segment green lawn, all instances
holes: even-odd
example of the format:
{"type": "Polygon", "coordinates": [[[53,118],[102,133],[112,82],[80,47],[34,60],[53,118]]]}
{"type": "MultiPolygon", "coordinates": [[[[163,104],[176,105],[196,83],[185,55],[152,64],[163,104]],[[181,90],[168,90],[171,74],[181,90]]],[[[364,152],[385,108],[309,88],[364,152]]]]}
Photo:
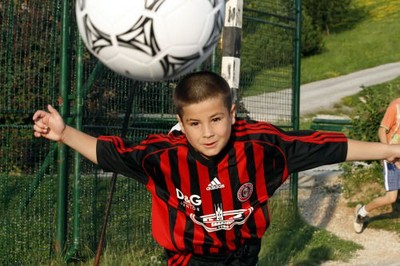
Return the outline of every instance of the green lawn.
{"type": "MultiPolygon", "coordinates": [[[[322,54],[302,59],[301,66],[302,83],[306,83],[347,74],[356,71],[392,62],[400,61],[400,0],[355,0],[354,3],[365,9],[369,15],[351,30],[327,36],[325,42],[325,50],[322,54]]],[[[297,214],[293,206],[287,206],[279,201],[279,198],[274,198],[271,203],[271,209],[272,223],[264,238],[259,265],[317,265],[328,260],[348,260],[356,250],[362,248],[357,244],[339,239],[325,230],[320,230],[305,223],[297,214]]],[[[101,265],[159,265],[162,260],[162,249],[152,246],[146,247],[142,246],[130,247],[108,247],[101,259],[101,265]]],[[[21,218],[17,212],[15,217],[8,217],[10,221],[24,221],[25,227],[16,224],[15,228],[23,229],[28,228],[37,228],[42,221],[32,218],[28,220],[26,217],[21,218]]],[[[383,219],[375,222],[373,226],[387,229],[388,224],[394,226],[396,231],[400,230],[398,224],[394,223],[392,219],[383,219]]],[[[93,258],[92,251],[86,250],[87,254],[82,254],[84,262],[74,262],[70,264],[83,265],[92,265],[93,261],[86,261],[88,257],[93,258]]],[[[64,258],[59,258],[45,265],[65,265],[64,258]]],[[[9,196],[10,203],[6,206],[19,206],[11,203],[20,199],[9,196]]],[[[8,243],[5,234],[0,234],[4,246],[8,243]]],[[[31,254],[33,256],[25,259],[32,261],[41,254],[31,254]]],[[[258,78],[260,85],[264,82],[261,74],[258,78]]],[[[20,234],[25,238],[26,231],[21,230],[20,234]]],[[[50,230],[46,228],[42,234],[46,234],[50,230]]],[[[115,227],[110,226],[109,235],[115,227]]],[[[139,216],[137,212],[131,216],[139,216]]],[[[44,197],[51,197],[44,193],[44,197]]],[[[274,74],[280,74],[278,70],[274,74]]],[[[21,183],[21,177],[17,180],[21,183]]],[[[114,224],[118,224],[114,218],[114,224]]],[[[135,204],[134,200],[130,203],[135,204]]]]}
{"type": "MultiPolygon", "coordinates": [[[[259,264],[260,266],[269,265],[301,265],[305,266],[318,265],[323,262],[330,260],[340,260],[345,261],[349,259],[353,253],[362,247],[350,241],[343,240],[326,231],[310,226],[301,219],[292,205],[288,204],[286,196],[281,199],[279,195],[270,201],[270,206],[272,221],[269,229],[263,238],[259,264]]],[[[142,266],[165,265],[162,249],[158,247],[143,247],[129,246],[130,247],[116,249],[111,246],[106,250],[101,258],[101,265],[109,266],[116,265],[135,265],[142,266]]],[[[86,266],[93,265],[93,259],[83,262],[76,262],[75,265],[86,266]]],[[[63,265],[62,259],[54,261],[52,265],[63,265]]]]}
{"type": "Polygon", "coordinates": [[[306,83],[310,82],[334,77],[383,64],[400,61],[400,1],[392,0],[354,0],[355,4],[365,9],[368,15],[352,29],[347,31],[336,34],[333,33],[326,37],[325,44],[325,49],[322,54],[302,59],[301,64],[301,75],[302,83],[306,83]]]}
{"type": "MultiPolygon", "coordinates": [[[[388,0],[356,0],[354,3],[365,8],[369,15],[351,30],[327,36],[325,42],[325,50],[322,54],[307,58],[303,58],[301,64],[301,71],[302,83],[310,82],[342,75],[356,71],[400,60],[400,1],[388,0]]],[[[264,238],[261,252],[259,265],[317,265],[328,260],[348,260],[356,250],[362,247],[352,242],[340,239],[324,230],[318,229],[307,224],[297,215],[295,210],[291,207],[279,202],[279,198],[272,201],[271,208],[272,223],[264,238]]],[[[139,250],[118,252],[113,250],[107,250],[102,259],[102,265],[156,265],[162,260],[161,249],[155,249],[151,254],[139,250]]],[[[263,74],[256,77],[262,85],[263,74]]],[[[258,93],[250,90],[247,94],[253,95],[258,93]]],[[[91,265],[92,261],[78,264],[91,265]]]]}
{"type": "MultiPolygon", "coordinates": [[[[337,33],[332,32],[324,39],[324,49],[322,53],[314,56],[301,58],[301,82],[302,84],[344,75],[353,72],[389,63],[400,61],[400,19],[400,1],[394,0],[355,0],[354,5],[363,11],[364,17],[354,25],[351,29],[337,33]]],[[[274,83],[274,76],[286,75],[290,69],[286,67],[276,69],[266,69],[262,71],[257,75],[252,83],[243,92],[243,96],[251,96],[261,94],[267,92],[273,92],[290,87],[289,83],[274,83]]]]}

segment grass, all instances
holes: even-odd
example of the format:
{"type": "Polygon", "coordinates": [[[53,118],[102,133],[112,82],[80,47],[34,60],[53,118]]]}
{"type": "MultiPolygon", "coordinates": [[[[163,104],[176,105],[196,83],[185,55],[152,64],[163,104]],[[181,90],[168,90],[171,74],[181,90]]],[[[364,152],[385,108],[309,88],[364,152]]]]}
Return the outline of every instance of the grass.
{"type": "MultiPolygon", "coordinates": [[[[400,61],[400,9],[400,1],[390,0],[354,0],[355,5],[363,6],[370,16],[366,18],[350,30],[335,34],[326,37],[325,50],[322,54],[303,59],[301,73],[303,83],[339,76],[355,71],[391,62],[400,61]]],[[[328,260],[341,260],[345,261],[351,257],[354,252],[362,247],[352,242],[340,239],[326,231],[310,226],[299,217],[293,206],[288,206],[274,198],[271,202],[271,226],[264,236],[259,265],[317,265],[328,260]]],[[[117,247],[109,246],[101,258],[101,265],[155,265],[162,264],[162,250],[158,247],[135,246],[125,247],[117,247]]],[[[400,218],[394,214],[384,213],[370,223],[369,227],[395,231],[400,233],[400,218]]],[[[359,173],[353,181],[348,180],[347,192],[351,197],[360,185],[370,181],[371,173],[368,178],[359,173]]],[[[85,258],[71,263],[77,265],[92,265],[94,260],[86,258],[93,258],[94,254],[87,247],[85,258]]],[[[380,183],[369,186],[365,200],[383,191],[380,183]]],[[[44,265],[65,265],[64,258],[57,258],[44,265]]],[[[351,199],[351,205],[365,199],[355,197],[351,199]]],[[[39,221],[31,220],[29,227],[36,228],[39,221]]],[[[259,84],[265,83],[262,74],[257,79],[259,84]]],[[[285,84],[276,84],[277,88],[286,88],[285,84]]],[[[337,105],[344,113],[347,109],[337,105]]],[[[30,256],[31,262],[36,261],[30,256]]],[[[28,236],[33,238],[36,234],[28,236]]]]}
{"type": "MultiPolygon", "coordinates": [[[[0,265],[65,265],[65,257],[53,257],[58,254],[51,252],[55,239],[55,200],[54,184],[57,180],[55,176],[49,175],[44,178],[32,198],[30,198],[27,207],[23,208],[28,189],[33,182],[35,176],[29,175],[7,176],[0,172],[0,180],[6,180],[7,190],[0,184],[0,195],[2,195],[0,202],[0,265]]],[[[113,204],[107,231],[106,243],[113,248],[113,252],[109,251],[104,254],[105,259],[113,262],[117,260],[112,254],[116,252],[135,253],[137,265],[144,261],[154,261],[154,252],[156,245],[151,237],[150,220],[149,213],[151,201],[149,194],[142,185],[130,179],[120,177],[117,182],[117,189],[114,194],[113,201],[119,204],[113,204]],[[130,247],[123,247],[129,243],[130,247]]],[[[100,227],[103,220],[105,199],[109,188],[109,179],[105,177],[95,178],[91,175],[82,175],[80,182],[81,193],[80,200],[80,223],[79,246],[76,254],[72,254],[71,260],[76,264],[85,263],[93,257],[100,232],[100,227]]],[[[69,233],[72,234],[72,220],[69,220],[69,233]]],[[[71,249],[73,243],[69,242],[66,246],[71,249]]],[[[74,238],[69,235],[67,241],[74,238]]],[[[118,263],[113,263],[109,265],[121,265],[118,263]]],[[[68,211],[73,210],[71,205],[68,211]]]]}
{"type": "MultiPolygon", "coordinates": [[[[124,265],[128,266],[132,265],[143,266],[167,265],[163,254],[163,250],[159,247],[151,247],[135,246],[129,245],[131,246],[120,247],[116,248],[111,246],[111,247],[105,250],[100,259],[100,265],[105,266],[112,266],[117,265],[124,266],[124,265]]],[[[94,260],[95,254],[93,254],[89,260],[85,261],[81,261],[71,262],[70,264],[78,266],[90,266],[94,264],[94,260]]],[[[52,266],[60,266],[66,263],[62,260],[57,260],[52,266]]]]}
{"type": "Polygon", "coordinates": [[[341,240],[341,239],[328,232],[309,225],[299,216],[297,211],[293,206],[280,202],[279,198],[271,200],[271,211],[272,219],[271,226],[263,238],[263,244],[260,256],[260,265],[318,265],[323,262],[330,260],[338,260],[345,261],[349,259],[355,251],[363,247],[350,241],[341,240]]]}
{"type": "Polygon", "coordinates": [[[243,90],[243,96],[245,97],[249,96],[253,96],[268,92],[273,92],[280,91],[287,88],[291,87],[291,80],[286,80],[282,77],[288,77],[292,70],[290,67],[280,67],[282,68],[265,69],[260,72],[255,78],[253,82],[249,86],[247,90],[243,90]]]}
{"type": "MultiPolygon", "coordinates": [[[[360,6],[364,6],[370,17],[366,18],[349,31],[331,35],[326,37],[324,53],[302,60],[302,83],[334,77],[367,68],[400,60],[400,26],[398,22],[400,18],[400,1],[378,0],[374,1],[358,0],[354,2],[360,6]]],[[[271,226],[264,236],[259,265],[317,265],[328,260],[348,260],[356,250],[362,247],[350,241],[343,240],[324,230],[318,229],[307,224],[299,217],[293,207],[285,205],[275,198],[271,203],[271,215],[272,219],[271,226]]],[[[132,247],[116,249],[106,249],[101,261],[101,265],[156,265],[162,263],[162,250],[158,248],[152,249],[147,248],[137,249],[132,247]]],[[[393,222],[393,217],[382,216],[382,219],[373,221],[369,226],[399,231],[399,223],[393,222]]],[[[263,75],[258,75],[256,84],[264,84],[263,75]]],[[[92,261],[77,262],[76,265],[92,265],[92,261]]],[[[342,106],[336,106],[343,112],[349,112],[342,106]]],[[[248,95],[256,95],[257,91],[248,91],[248,95]]],[[[351,189],[357,189],[355,183],[351,189]]],[[[348,191],[349,195],[354,192],[348,191]]],[[[280,87],[285,88],[284,84],[280,87]]]]}
{"type": "Polygon", "coordinates": [[[400,1],[394,0],[355,0],[354,3],[358,8],[363,8],[367,15],[364,19],[357,24],[352,29],[335,34],[326,35],[324,52],[318,55],[302,59],[301,66],[301,75],[302,83],[306,83],[344,75],[352,72],[377,66],[383,64],[400,61],[400,22],[400,1]]]}
{"type": "MultiPolygon", "coordinates": [[[[270,202],[271,218],[272,216],[270,228],[262,239],[262,247],[259,258],[260,258],[259,265],[300,265],[305,266],[310,265],[316,265],[329,260],[338,260],[345,261],[351,258],[352,254],[362,247],[350,241],[343,240],[324,230],[319,229],[309,225],[299,216],[295,208],[287,202],[287,197],[280,197],[278,193],[270,202]]],[[[116,248],[111,247],[105,251],[101,258],[101,265],[107,266],[116,265],[137,265],[139,266],[166,265],[162,249],[158,247],[129,246],[116,248]]],[[[86,266],[93,265],[93,259],[81,262],[77,261],[73,265],[86,266]]],[[[51,266],[64,265],[62,259],[52,261],[51,266]]]]}
{"type": "MultiPolygon", "coordinates": [[[[302,58],[301,63],[301,84],[335,77],[384,64],[400,61],[400,22],[400,1],[396,0],[354,0],[354,6],[363,12],[365,16],[349,30],[331,34],[325,37],[324,44],[324,49],[322,53],[311,57],[302,58]]],[[[274,83],[274,76],[286,75],[289,70],[284,67],[278,69],[268,69],[261,72],[257,75],[251,85],[243,92],[243,96],[253,96],[268,92],[278,91],[290,87],[290,83],[274,83]]]]}

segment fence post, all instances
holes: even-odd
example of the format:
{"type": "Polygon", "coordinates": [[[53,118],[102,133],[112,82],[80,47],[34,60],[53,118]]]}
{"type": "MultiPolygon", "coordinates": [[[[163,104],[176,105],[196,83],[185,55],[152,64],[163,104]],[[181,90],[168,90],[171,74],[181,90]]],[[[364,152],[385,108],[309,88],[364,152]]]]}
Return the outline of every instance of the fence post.
{"type": "MultiPolygon", "coordinates": [[[[81,212],[80,203],[80,195],[81,187],[80,183],[81,173],[81,155],[75,151],[74,154],[74,178],[72,192],[73,225],[72,229],[72,233],[73,241],[72,246],[68,250],[65,256],[67,264],[74,255],[79,251],[80,245],[80,210],[81,212]]],[[[78,37],[76,41],[76,64],[75,62],[76,70],[75,69],[76,77],[75,79],[76,83],[76,90],[74,111],[75,125],[75,129],[82,131],[83,107],[83,57],[84,53],[83,48],[83,43],[79,37],[78,37]]]]}
{"type": "MultiPolygon", "coordinates": [[[[57,189],[56,220],[55,250],[57,253],[61,253],[65,251],[65,246],[67,230],[67,206],[68,176],[68,148],[63,144],[59,143],[58,154],[58,172],[57,189]]],[[[70,69],[71,65],[70,58],[70,25],[69,18],[71,10],[70,5],[71,2],[67,0],[63,0],[61,7],[62,16],[61,23],[61,40],[60,63],[60,88],[59,109],[61,116],[65,119],[69,114],[69,104],[70,80],[70,69]]]]}
{"type": "MultiPolygon", "coordinates": [[[[301,74],[300,70],[301,64],[301,30],[302,10],[301,6],[302,4],[302,0],[295,0],[295,17],[296,25],[295,29],[294,59],[294,63],[292,87],[293,92],[292,113],[292,125],[294,130],[299,130],[300,112],[300,96],[301,74]]],[[[294,206],[297,207],[298,203],[298,173],[293,173],[291,180],[291,192],[293,200],[294,206]]]]}

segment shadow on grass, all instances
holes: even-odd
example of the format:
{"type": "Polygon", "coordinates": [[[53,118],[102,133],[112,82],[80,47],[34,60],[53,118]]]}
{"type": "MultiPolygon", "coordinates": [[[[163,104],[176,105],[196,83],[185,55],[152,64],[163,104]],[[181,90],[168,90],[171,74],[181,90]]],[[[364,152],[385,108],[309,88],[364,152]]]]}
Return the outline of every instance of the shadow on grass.
{"type": "Polygon", "coordinates": [[[333,256],[333,252],[331,248],[327,247],[315,247],[317,248],[312,248],[309,253],[309,257],[298,262],[293,263],[293,265],[299,266],[314,265],[318,265],[325,261],[330,260],[333,256]]]}
{"type": "Polygon", "coordinates": [[[263,238],[263,243],[260,255],[259,265],[317,265],[330,260],[346,260],[350,258],[351,254],[362,247],[350,241],[343,240],[326,231],[309,225],[301,218],[294,206],[280,206],[286,203],[274,203],[272,208],[272,221],[271,226],[263,238]]]}
{"type": "Polygon", "coordinates": [[[393,231],[397,233],[400,231],[400,212],[398,211],[394,211],[389,213],[384,213],[374,216],[370,217],[366,225],[367,228],[381,229],[386,230],[393,231]]]}

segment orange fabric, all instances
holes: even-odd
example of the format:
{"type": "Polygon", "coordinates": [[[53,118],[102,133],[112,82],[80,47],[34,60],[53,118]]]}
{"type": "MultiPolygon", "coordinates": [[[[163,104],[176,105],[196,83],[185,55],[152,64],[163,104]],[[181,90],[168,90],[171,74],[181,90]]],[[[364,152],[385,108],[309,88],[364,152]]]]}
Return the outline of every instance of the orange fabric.
{"type": "Polygon", "coordinates": [[[387,137],[389,143],[392,144],[399,144],[400,142],[400,98],[397,98],[391,102],[387,108],[384,116],[381,122],[380,126],[386,129],[387,137]]]}

